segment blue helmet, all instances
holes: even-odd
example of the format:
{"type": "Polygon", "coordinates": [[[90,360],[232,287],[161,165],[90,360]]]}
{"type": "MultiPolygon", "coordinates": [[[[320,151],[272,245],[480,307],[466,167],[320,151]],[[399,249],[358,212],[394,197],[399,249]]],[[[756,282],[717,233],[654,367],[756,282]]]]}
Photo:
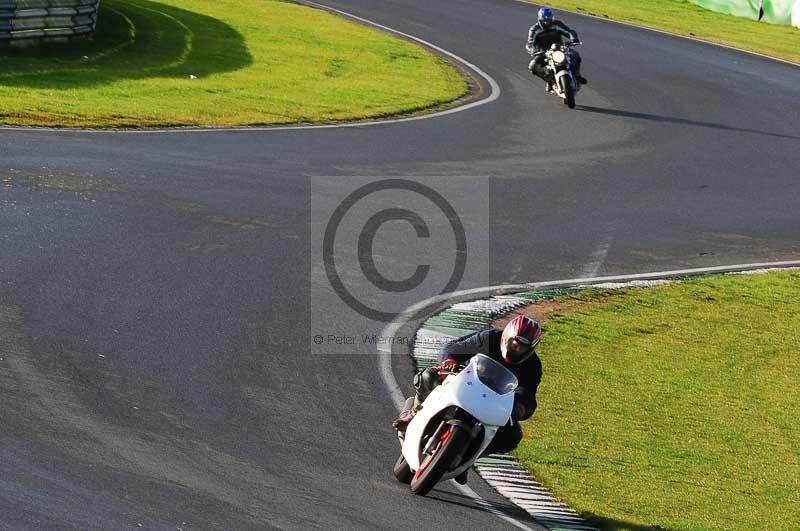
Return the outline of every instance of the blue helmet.
{"type": "Polygon", "coordinates": [[[552,9],[548,7],[542,7],[538,12],[538,22],[542,27],[546,27],[553,23],[554,19],[554,15],[552,9]]]}

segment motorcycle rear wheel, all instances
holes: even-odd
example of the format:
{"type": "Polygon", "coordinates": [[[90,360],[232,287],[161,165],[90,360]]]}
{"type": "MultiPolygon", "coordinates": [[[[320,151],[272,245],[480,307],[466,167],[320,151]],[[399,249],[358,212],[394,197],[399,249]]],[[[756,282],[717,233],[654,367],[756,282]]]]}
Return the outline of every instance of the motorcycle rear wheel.
{"type": "Polygon", "coordinates": [[[458,453],[469,440],[469,434],[459,425],[449,425],[449,429],[447,429],[440,435],[438,444],[431,455],[425,457],[421,463],[419,468],[412,478],[410,484],[413,493],[419,495],[426,495],[440,480],[444,474],[451,470],[454,460],[458,453]]]}

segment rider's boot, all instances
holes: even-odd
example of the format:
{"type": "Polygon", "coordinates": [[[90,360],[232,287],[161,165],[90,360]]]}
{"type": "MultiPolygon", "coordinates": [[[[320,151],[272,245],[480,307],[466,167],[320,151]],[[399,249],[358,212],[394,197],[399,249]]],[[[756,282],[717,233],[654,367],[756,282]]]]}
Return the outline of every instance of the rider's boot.
{"type": "Polygon", "coordinates": [[[401,432],[405,432],[408,425],[413,418],[414,414],[413,410],[405,410],[395,419],[393,420],[392,424],[393,428],[401,432]]]}
{"type": "Polygon", "coordinates": [[[575,77],[579,84],[587,84],[587,79],[581,75],[581,73],[580,68],[574,68],[573,66],[573,72],[575,76],[575,77]]]}
{"type": "Polygon", "coordinates": [[[454,478],[456,482],[460,484],[460,485],[464,485],[467,483],[468,477],[469,468],[454,478]]]}
{"type": "Polygon", "coordinates": [[[404,433],[411,420],[414,416],[423,406],[424,401],[434,388],[440,384],[443,378],[439,371],[441,367],[435,366],[417,373],[414,377],[413,382],[416,392],[412,402],[410,397],[404,405],[403,410],[398,418],[393,421],[392,425],[399,431],[404,433]]]}
{"type": "Polygon", "coordinates": [[[415,396],[411,407],[405,408],[395,420],[392,423],[393,428],[401,432],[405,432],[408,425],[416,413],[421,409],[422,405],[418,396],[415,396]]]}
{"type": "Polygon", "coordinates": [[[553,83],[549,81],[546,81],[545,90],[545,92],[549,94],[552,93],[553,93],[553,83]]]}

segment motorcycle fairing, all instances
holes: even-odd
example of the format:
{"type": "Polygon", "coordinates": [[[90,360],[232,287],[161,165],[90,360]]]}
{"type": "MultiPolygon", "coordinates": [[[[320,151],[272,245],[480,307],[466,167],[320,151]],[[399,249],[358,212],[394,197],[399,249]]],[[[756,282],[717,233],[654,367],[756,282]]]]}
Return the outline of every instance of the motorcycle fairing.
{"type": "MultiPolygon", "coordinates": [[[[451,375],[427,397],[422,408],[414,417],[407,427],[403,443],[402,452],[410,468],[415,471],[419,468],[423,446],[422,439],[427,427],[435,416],[450,407],[457,406],[470,414],[484,425],[484,439],[477,455],[485,449],[491,441],[499,427],[506,424],[513,408],[514,393],[500,395],[482,383],[475,373],[475,365],[471,362],[466,368],[456,375],[451,375]]],[[[467,459],[466,463],[446,475],[443,479],[453,478],[471,465],[471,460],[467,459]]]]}

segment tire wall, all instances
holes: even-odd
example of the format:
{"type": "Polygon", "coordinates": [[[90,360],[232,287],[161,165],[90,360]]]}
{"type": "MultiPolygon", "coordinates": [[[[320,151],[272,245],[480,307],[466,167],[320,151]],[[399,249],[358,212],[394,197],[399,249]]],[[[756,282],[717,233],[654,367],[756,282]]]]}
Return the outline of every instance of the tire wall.
{"type": "Polygon", "coordinates": [[[737,16],[758,20],[760,8],[763,8],[763,21],[775,24],[800,26],[800,0],[755,0],[689,0],[693,3],[710,10],[737,16]]]}
{"type": "Polygon", "coordinates": [[[91,34],[95,29],[100,0],[0,0],[0,43],[12,43],[27,44],[39,41],[64,41],[76,36],[91,34]]]}

